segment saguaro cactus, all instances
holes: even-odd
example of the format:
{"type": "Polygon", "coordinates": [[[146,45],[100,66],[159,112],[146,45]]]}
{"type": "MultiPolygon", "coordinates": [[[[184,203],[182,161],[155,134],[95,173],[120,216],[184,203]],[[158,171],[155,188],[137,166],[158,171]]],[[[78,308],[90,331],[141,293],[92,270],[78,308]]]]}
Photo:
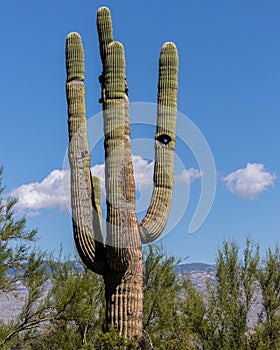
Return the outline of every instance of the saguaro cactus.
{"type": "Polygon", "coordinates": [[[157,127],[155,138],[155,150],[154,187],[151,201],[146,216],[139,224],[135,212],[135,187],[130,147],[129,102],[126,82],[124,50],[122,44],[113,40],[110,12],[105,6],[97,11],[97,24],[103,72],[99,79],[101,85],[104,122],[105,176],[107,212],[106,227],[106,242],[104,243],[102,231],[102,217],[100,199],[100,184],[97,178],[90,175],[90,155],[87,142],[84,76],[84,56],[81,38],[77,32],[69,33],[66,42],[67,91],[69,138],[69,159],[71,171],[71,201],[74,237],[77,249],[83,262],[88,268],[104,277],[105,287],[107,325],[116,327],[119,333],[128,338],[142,334],[142,305],[143,301],[142,280],[142,244],[149,243],[159,237],[167,222],[172,198],[174,163],[174,153],[176,137],[176,126],[178,75],[178,58],[176,46],[172,43],[165,43],[161,49],[159,65],[157,127]]]}

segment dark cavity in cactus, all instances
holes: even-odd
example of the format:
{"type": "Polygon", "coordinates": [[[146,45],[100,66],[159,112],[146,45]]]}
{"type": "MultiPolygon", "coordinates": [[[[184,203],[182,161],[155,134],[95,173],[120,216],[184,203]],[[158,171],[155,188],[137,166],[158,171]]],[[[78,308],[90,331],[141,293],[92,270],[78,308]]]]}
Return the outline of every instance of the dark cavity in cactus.
{"type": "Polygon", "coordinates": [[[97,26],[99,38],[100,54],[104,70],[99,78],[101,86],[104,123],[105,175],[107,214],[106,223],[106,242],[104,242],[102,231],[102,216],[100,200],[100,183],[98,178],[90,176],[90,155],[86,133],[86,119],[84,73],[84,55],[81,37],[75,32],[69,34],[66,41],[66,56],[67,78],[66,87],[68,107],[69,145],[69,158],[71,173],[71,199],[74,239],[79,254],[83,262],[88,268],[104,277],[106,304],[106,320],[108,329],[112,326],[116,328],[119,334],[129,338],[136,335],[141,337],[143,333],[142,326],[143,299],[142,280],[142,244],[150,243],[159,237],[167,222],[171,203],[174,177],[174,154],[176,137],[177,92],[178,86],[178,56],[176,46],[169,42],[164,44],[160,53],[158,87],[157,126],[155,138],[155,163],[153,180],[154,187],[150,204],[144,219],[139,224],[135,212],[135,187],[130,145],[129,103],[125,72],[125,58],[122,44],[113,40],[111,16],[107,7],[101,7],[97,13],[97,26]]]}

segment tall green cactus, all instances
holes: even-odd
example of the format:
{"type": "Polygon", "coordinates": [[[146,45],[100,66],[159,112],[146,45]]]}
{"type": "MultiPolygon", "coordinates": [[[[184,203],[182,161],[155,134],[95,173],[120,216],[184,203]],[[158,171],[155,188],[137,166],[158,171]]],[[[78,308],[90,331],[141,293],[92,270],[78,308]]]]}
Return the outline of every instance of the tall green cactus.
{"type": "Polygon", "coordinates": [[[100,201],[100,181],[90,173],[90,157],[86,134],[86,118],[84,76],[84,54],[80,36],[76,33],[69,33],[66,42],[67,91],[69,138],[69,159],[71,171],[71,201],[74,237],[77,249],[84,264],[94,272],[103,275],[105,284],[106,310],[107,327],[114,326],[120,334],[128,338],[142,334],[142,305],[143,301],[142,280],[142,244],[151,242],[159,237],[167,222],[172,198],[176,128],[178,76],[178,56],[176,46],[172,43],[165,43],[161,50],[159,64],[157,127],[155,141],[155,149],[154,188],[150,205],[144,219],[139,224],[135,212],[135,187],[130,145],[129,104],[126,81],[124,50],[122,44],[113,40],[110,12],[105,6],[97,11],[97,25],[103,71],[99,79],[101,84],[105,142],[105,177],[107,212],[105,245],[102,232],[102,215],[100,201]]]}

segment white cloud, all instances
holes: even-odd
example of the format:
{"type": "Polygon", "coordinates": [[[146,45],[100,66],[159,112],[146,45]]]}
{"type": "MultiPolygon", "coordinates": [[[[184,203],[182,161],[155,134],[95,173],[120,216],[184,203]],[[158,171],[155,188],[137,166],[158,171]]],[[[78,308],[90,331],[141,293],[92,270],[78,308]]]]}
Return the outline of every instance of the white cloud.
{"type": "Polygon", "coordinates": [[[152,188],[153,186],[153,180],[154,162],[148,162],[148,160],[141,158],[143,157],[137,156],[132,156],[134,175],[136,190],[140,191],[146,189],[152,188]]]}
{"type": "Polygon", "coordinates": [[[268,172],[265,168],[263,164],[253,163],[247,163],[246,167],[238,170],[229,174],[223,178],[223,182],[224,181],[228,190],[236,194],[242,198],[252,200],[257,198],[259,194],[266,190],[269,186],[273,186],[276,178],[276,174],[268,172]]]}
{"type": "MultiPolygon", "coordinates": [[[[69,171],[65,170],[53,170],[49,175],[40,182],[35,182],[23,185],[17,188],[7,195],[18,199],[15,206],[16,214],[19,215],[36,216],[40,215],[42,209],[57,209],[61,211],[65,211],[70,208],[69,171]]],[[[154,162],[150,162],[140,156],[132,156],[136,189],[141,192],[142,190],[151,189],[153,186],[153,178],[154,162]]],[[[181,171],[181,174],[175,176],[175,181],[186,182],[192,183],[196,179],[201,177],[201,172],[191,167],[190,169],[181,171]]],[[[105,164],[98,164],[91,168],[92,175],[99,177],[101,186],[101,191],[103,199],[105,198],[105,164]]]]}
{"type": "Polygon", "coordinates": [[[175,181],[184,182],[188,183],[189,184],[193,183],[195,180],[202,177],[202,172],[199,170],[194,168],[190,168],[182,171],[181,174],[175,176],[175,181]]]}
{"type": "Polygon", "coordinates": [[[40,209],[49,208],[56,208],[60,210],[65,210],[65,197],[63,191],[63,187],[62,183],[64,171],[60,170],[53,170],[47,177],[40,182],[36,182],[22,185],[11,192],[8,195],[12,197],[17,198],[17,202],[15,206],[16,213],[19,215],[37,216],[40,215],[40,209]]]}

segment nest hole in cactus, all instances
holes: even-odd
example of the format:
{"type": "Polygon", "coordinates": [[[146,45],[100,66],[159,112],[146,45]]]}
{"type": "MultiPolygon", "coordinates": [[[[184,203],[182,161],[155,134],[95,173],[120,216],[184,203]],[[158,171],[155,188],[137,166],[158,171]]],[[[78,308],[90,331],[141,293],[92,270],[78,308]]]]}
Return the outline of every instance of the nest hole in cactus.
{"type": "Polygon", "coordinates": [[[171,137],[170,136],[165,134],[162,134],[157,137],[157,141],[158,141],[163,144],[166,145],[168,145],[171,140],[171,137]]]}

